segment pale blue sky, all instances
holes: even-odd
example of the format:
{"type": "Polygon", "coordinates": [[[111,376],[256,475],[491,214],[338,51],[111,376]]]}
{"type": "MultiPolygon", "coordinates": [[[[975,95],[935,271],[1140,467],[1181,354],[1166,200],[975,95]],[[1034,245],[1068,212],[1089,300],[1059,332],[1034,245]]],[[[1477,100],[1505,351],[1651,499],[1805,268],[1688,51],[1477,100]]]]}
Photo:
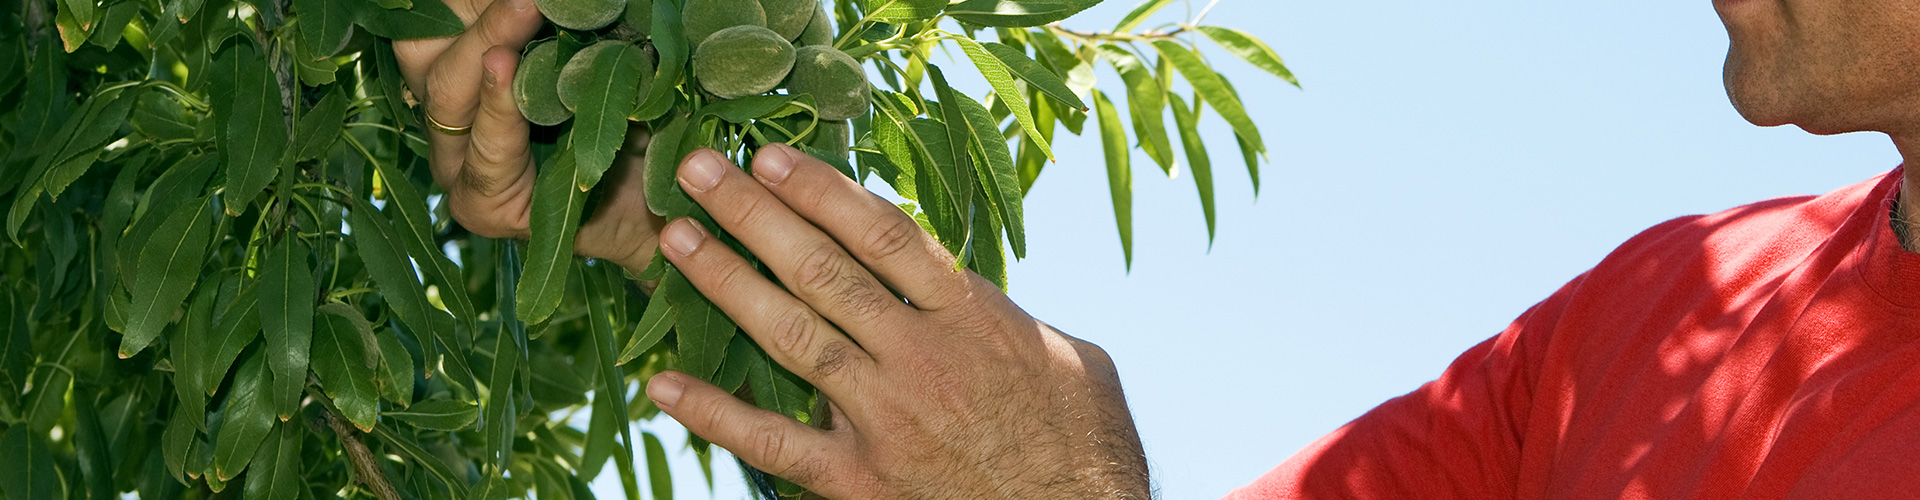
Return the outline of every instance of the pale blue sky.
{"type": "MultiPolygon", "coordinates": [[[[1035,316],[1108,349],[1116,359],[1164,499],[1214,499],[1254,479],[1310,442],[1374,406],[1432,379],[1460,352],[1483,340],[1636,232],[1674,216],[1716,211],[1776,196],[1825,192],[1890,170],[1900,160],[1883,135],[1816,137],[1793,128],[1760,129],[1743,122],[1726,101],[1719,74],[1727,40],[1708,0],[1620,0],[1605,2],[1224,0],[1208,21],[1251,31],[1278,50],[1307,87],[1298,92],[1214,49],[1206,52],[1242,90],[1273,151],[1261,197],[1255,201],[1227,129],[1211,115],[1204,126],[1214,147],[1221,232],[1210,253],[1190,176],[1170,181],[1143,156],[1136,157],[1136,256],[1131,274],[1123,268],[1096,137],[1060,140],[1061,162],[1044,173],[1026,202],[1031,255],[1011,270],[1013,297],[1035,316]]],[[[1112,0],[1065,23],[1077,29],[1106,29],[1133,6],[1127,0],[1112,0]]],[[[696,468],[676,463],[682,498],[704,498],[696,468]]],[[[718,471],[718,498],[745,498],[736,473],[729,466],[718,471]]],[[[671,450],[682,439],[671,429],[664,434],[671,450]]]]}

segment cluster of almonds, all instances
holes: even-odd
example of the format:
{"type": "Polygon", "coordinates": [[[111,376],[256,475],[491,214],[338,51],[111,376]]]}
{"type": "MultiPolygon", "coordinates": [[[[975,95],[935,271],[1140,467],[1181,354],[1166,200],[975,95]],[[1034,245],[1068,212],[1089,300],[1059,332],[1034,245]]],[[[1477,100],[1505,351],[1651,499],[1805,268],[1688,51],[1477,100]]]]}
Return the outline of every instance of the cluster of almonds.
{"type": "MultiPolygon", "coordinates": [[[[722,100],[761,95],[783,88],[791,95],[811,95],[820,121],[841,121],[859,117],[868,111],[869,82],[858,60],[835,48],[831,17],[820,0],[687,0],[681,13],[683,30],[693,51],[692,77],[707,94],[722,100]]],[[[536,42],[525,54],[514,83],[514,95],[524,115],[535,125],[557,125],[572,118],[591,82],[591,63],[605,51],[635,51],[642,66],[641,88],[650,88],[655,71],[653,58],[636,41],[614,36],[568,54],[566,44],[557,39],[536,42]]],[[[575,31],[594,31],[616,25],[611,31],[637,35],[641,41],[652,35],[653,0],[536,0],[536,5],[555,25],[575,31]]]]}

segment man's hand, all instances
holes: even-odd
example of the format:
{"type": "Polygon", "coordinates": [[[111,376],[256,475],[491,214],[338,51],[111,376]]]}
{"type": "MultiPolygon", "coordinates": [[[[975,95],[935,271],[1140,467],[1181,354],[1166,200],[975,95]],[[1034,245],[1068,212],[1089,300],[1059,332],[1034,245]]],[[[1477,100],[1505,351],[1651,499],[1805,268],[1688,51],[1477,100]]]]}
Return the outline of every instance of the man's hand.
{"type": "MultiPolygon", "coordinates": [[[[530,127],[512,96],[512,83],[523,48],[542,26],[543,19],[531,0],[445,0],[468,27],[462,35],[448,38],[394,42],[394,49],[407,82],[428,115],[441,124],[456,127],[471,126],[470,135],[452,136],[430,130],[432,176],[447,192],[451,215],[464,227],[478,235],[496,238],[524,238],[529,235],[530,211],[535,174],[529,146],[530,127]]],[[[582,255],[610,260],[638,273],[650,262],[662,221],[648,210],[644,198],[643,153],[648,134],[638,126],[629,131],[627,144],[600,186],[608,195],[596,213],[579,229],[575,250],[582,255]]]]}
{"type": "Polygon", "coordinates": [[[679,183],[726,228],[771,268],[781,283],[773,283],[689,218],[671,223],[661,236],[663,253],[779,363],[818,387],[832,402],[832,427],[823,431],[746,403],[701,380],[675,371],[651,379],[646,391],[658,406],[693,432],[725,448],[748,463],[832,498],[1148,498],[1146,462],[1111,360],[1098,346],[1064,335],[1025,313],[985,279],[954,267],[955,259],[897,207],[864,189],[829,166],[788,146],[775,144],[759,151],[750,176],[713,151],[697,151],[679,168],[679,183]]]}

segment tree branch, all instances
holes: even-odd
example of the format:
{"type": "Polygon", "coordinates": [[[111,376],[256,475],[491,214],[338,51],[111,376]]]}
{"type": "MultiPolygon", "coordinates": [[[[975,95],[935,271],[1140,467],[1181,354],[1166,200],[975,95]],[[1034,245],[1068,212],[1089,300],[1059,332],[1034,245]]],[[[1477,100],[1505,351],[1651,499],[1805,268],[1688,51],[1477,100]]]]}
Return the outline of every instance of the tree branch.
{"type": "Polygon", "coordinates": [[[322,405],[326,410],[321,416],[327,425],[339,438],[344,454],[348,460],[356,478],[379,500],[403,500],[378,464],[375,457],[361,438],[364,434],[345,421],[331,400],[313,386],[317,381],[310,376],[307,393],[322,405]]]}

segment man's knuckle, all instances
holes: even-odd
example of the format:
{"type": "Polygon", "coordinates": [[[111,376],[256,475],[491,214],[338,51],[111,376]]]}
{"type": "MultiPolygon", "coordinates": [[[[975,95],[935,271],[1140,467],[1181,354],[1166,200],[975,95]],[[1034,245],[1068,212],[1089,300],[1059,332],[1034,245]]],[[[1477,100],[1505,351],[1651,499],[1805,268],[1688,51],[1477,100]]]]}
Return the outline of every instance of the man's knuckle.
{"type": "Polygon", "coordinates": [[[839,279],[842,265],[836,251],[826,245],[817,245],[805,252],[796,270],[796,284],[803,290],[815,295],[822,295],[829,292],[839,279]]]}
{"type": "Polygon", "coordinates": [[[774,327],[774,348],[783,353],[801,353],[812,342],[819,328],[813,314],[802,311],[795,310],[781,314],[774,327]]]}
{"type": "Polygon", "coordinates": [[[786,455],[789,445],[789,441],[785,427],[778,422],[770,418],[762,419],[762,423],[756,425],[752,433],[752,448],[762,460],[772,463],[783,463],[804,462],[804,460],[794,460],[786,455]]]}
{"type": "Polygon", "coordinates": [[[852,348],[848,343],[835,341],[827,343],[821,347],[814,364],[814,372],[819,379],[836,380],[844,376],[853,359],[852,348]]]}
{"type": "Polygon", "coordinates": [[[901,217],[887,217],[877,225],[870,228],[864,246],[870,256],[876,259],[888,259],[911,247],[913,243],[919,239],[921,229],[915,221],[901,217]]]}

